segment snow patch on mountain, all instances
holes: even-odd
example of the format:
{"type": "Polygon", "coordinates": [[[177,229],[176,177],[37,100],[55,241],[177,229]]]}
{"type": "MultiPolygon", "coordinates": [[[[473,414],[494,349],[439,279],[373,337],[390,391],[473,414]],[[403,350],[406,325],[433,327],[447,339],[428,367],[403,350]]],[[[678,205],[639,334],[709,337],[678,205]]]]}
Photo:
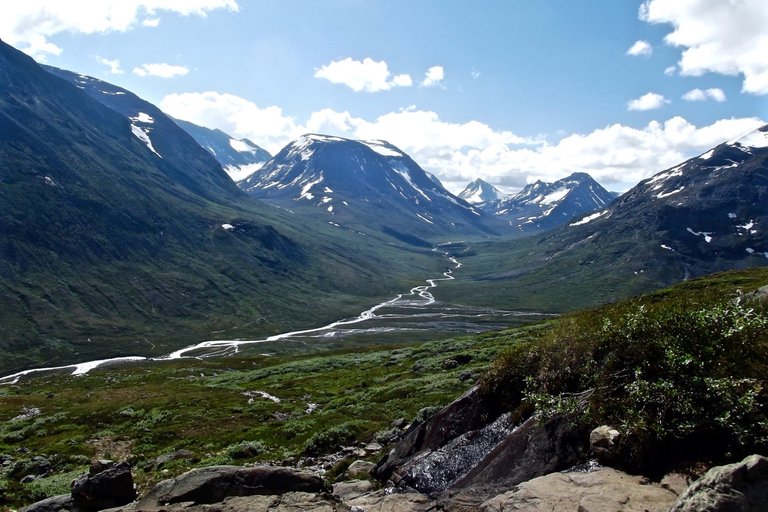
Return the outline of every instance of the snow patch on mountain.
{"type": "Polygon", "coordinates": [[[233,165],[229,165],[224,168],[225,172],[229,175],[232,180],[236,182],[241,181],[260,169],[264,164],[264,162],[260,162],[256,163],[237,166],[233,165]]]}
{"type": "Polygon", "coordinates": [[[143,123],[150,124],[154,123],[154,119],[148,114],[143,112],[139,112],[136,116],[132,117],[128,117],[131,121],[143,123]]]}
{"type": "Polygon", "coordinates": [[[149,130],[146,130],[131,123],[131,128],[133,135],[143,142],[151,151],[159,157],[162,158],[162,156],[154,149],[153,145],[149,136],[149,130]]]}
{"type": "Polygon", "coordinates": [[[580,220],[572,223],[568,226],[574,227],[572,226],[577,226],[586,224],[598,218],[603,216],[608,213],[608,210],[601,210],[603,211],[596,212],[592,214],[588,215],[580,220]]]}

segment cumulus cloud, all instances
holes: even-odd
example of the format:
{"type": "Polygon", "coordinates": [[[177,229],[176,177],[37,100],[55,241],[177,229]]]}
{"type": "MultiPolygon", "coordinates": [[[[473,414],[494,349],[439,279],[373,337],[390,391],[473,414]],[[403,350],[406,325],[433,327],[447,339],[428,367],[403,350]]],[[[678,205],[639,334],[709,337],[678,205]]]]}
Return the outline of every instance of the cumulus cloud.
{"type": "Polygon", "coordinates": [[[362,61],[355,60],[349,57],[338,61],[333,61],[316,70],[314,77],[325,79],[335,84],[342,84],[357,92],[376,92],[388,90],[394,87],[407,87],[412,85],[412,78],[406,74],[400,74],[390,78],[391,74],[386,61],[376,61],[370,58],[366,58],[362,61]]]}
{"type": "Polygon", "coordinates": [[[653,54],[653,49],[652,45],[648,42],[644,40],[638,40],[627,50],[626,54],[630,56],[636,56],[649,57],[653,54]]]}
{"type": "Polygon", "coordinates": [[[682,97],[683,100],[692,102],[697,101],[706,101],[707,99],[711,99],[717,102],[723,102],[727,100],[724,91],[719,88],[712,88],[704,90],[696,88],[685,93],[682,97]]]}
{"type": "Polygon", "coordinates": [[[3,2],[2,11],[0,18],[0,38],[39,60],[45,60],[46,55],[59,55],[63,50],[48,39],[63,32],[91,34],[130,30],[141,24],[148,26],[156,26],[159,21],[157,14],[161,12],[169,12],[181,15],[205,16],[209,11],[223,8],[232,11],[238,11],[238,3],[234,0],[73,0],[64,2],[57,0],[27,0],[20,2],[3,2]]]}
{"type": "Polygon", "coordinates": [[[627,107],[629,111],[645,111],[658,109],[664,106],[665,104],[670,103],[663,95],[653,92],[649,92],[640,97],[629,101],[628,100],[627,107]]]}
{"type": "Polygon", "coordinates": [[[152,63],[134,67],[132,72],[137,75],[142,77],[149,76],[164,78],[172,78],[178,76],[183,76],[189,74],[189,68],[179,65],[173,65],[165,63],[152,63]]]}
{"type": "Polygon", "coordinates": [[[681,117],[673,117],[665,121],[653,121],[639,128],[615,124],[583,134],[572,134],[549,142],[539,137],[526,137],[504,130],[498,130],[478,121],[456,123],[441,119],[437,113],[410,107],[371,119],[365,119],[331,109],[316,111],[301,123],[275,106],[261,107],[245,99],[229,94],[207,92],[166,95],[159,106],[170,115],[212,128],[218,128],[238,138],[246,137],[274,153],[303,133],[322,133],[357,139],[385,139],[409,153],[425,170],[434,173],[451,191],[458,192],[469,182],[479,177],[510,190],[537,180],[554,181],[574,171],[587,171],[606,187],[621,191],[658,172],[699,154],[724,141],[736,138],[766,123],[758,118],[724,119],[705,126],[696,126],[681,117]]]}
{"type": "Polygon", "coordinates": [[[444,68],[441,66],[431,66],[427,71],[424,80],[419,84],[423,87],[431,87],[441,85],[445,77],[444,72],[444,68]]]}
{"type": "Polygon", "coordinates": [[[123,74],[124,72],[121,67],[120,63],[118,59],[108,59],[97,56],[96,55],[95,59],[97,63],[107,66],[109,69],[109,73],[117,75],[119,74],[123,74]]]}
{"type": "Polygon", "coordinates": [[[231,94],[208,91],[209,92],[171,94],[164,97],[159,105],[162,110],[171,116],[211,128],[217,128],[238,138],[247,137],[274,154],[286,144],[303,133],[302,128],[297,125],[292,117],[285,115],[280,107],[275,106],[261,107],[243,98],[231,94]]]}
{"type": "Polygon", "coordinates": [[[645,0],[640,8],[639,15],[641,19],[650,23],[671,24],[674,30],[664,37],[667,44],[683,48],[678,64],[681,76],[698,76],[710,72],[733,76],[743,75],[742,92],[759,95],[768,94],[768,35],[768,11],[765,0],[743,0],[726,2],[719,0],[645,0]]]}
{"type": "Polygon", "coordinates": [[[673,76],[675,75],[677,71],[677,67],[673,65],[673,66],[666,67],[664,71],[664,74],[668,76],[673,76]]]}

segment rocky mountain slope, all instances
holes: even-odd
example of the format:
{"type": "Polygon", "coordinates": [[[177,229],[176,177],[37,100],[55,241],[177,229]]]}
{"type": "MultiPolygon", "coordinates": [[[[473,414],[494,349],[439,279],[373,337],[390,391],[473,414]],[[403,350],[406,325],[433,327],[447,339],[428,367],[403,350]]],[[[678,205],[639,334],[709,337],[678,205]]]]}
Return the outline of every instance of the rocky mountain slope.
{"type": "Polygon", "coordinates": [[[48,364],[126,354],[157,354],[202,338],[285,331],[290,327],[321,325],[347,315],[394,290],[378,274],[398,279],[410,274],[409,266],[434,269],[439,263],[412,250],[396,258],[397,247],[294,216],[254,200],[239,190],[214,158],[160,110],[127,91],[90,78],[61,71],[48,72],[24,54],[0,42],[0,233],[0,369],[22,369],[44,361],[48,364]]]}
{"type": "Polygon", "coordinates": [[[188,133],[205,149],[215,157],[233,181],[237,182],[249,176],[257,170],[272,157],[268,152],[248,139],[236,139],[220,130],[207,128],[179,119],[175,119],[176,123],[188,133]]]}
{"type": "Polygon", "coordinates": [[[328,223],[365,232],[383,232],[404,238],[423,237],[435,237],[448,238],[462,233],[487,234],[491,231],[484,222],[481,212],[468,203],[456,197],[431,178],[407,155],[397,148],[383,141],[359,141],[322,135],[310,134],[302,137],[284,148],[258,171],[239,183],[240,187],[254,197],[268,201],[304,215],[323,218],[328,223]]]}

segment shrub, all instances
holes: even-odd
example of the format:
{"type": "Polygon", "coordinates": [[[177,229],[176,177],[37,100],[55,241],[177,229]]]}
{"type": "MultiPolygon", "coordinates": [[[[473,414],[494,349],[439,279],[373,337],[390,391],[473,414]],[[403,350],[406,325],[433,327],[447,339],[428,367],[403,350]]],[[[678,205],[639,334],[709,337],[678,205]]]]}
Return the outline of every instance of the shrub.
{"type": "Polygon", "coordinates": [[[305,446],[305,452],[309,455],[318,455],[331,452],[338,449],[344,445],[353,442],[362,429],[361,423],[356,421],[343,423],[312,435],[305,446]]]}
{"type": "Polygon", "coordinates": [[[582,426],[590,428],[602,424],[611,424],[622,429],[627,464],[634,467],[653,467],[668,459],[688,457],[692,455],[718,457],[728,451],[738,455],[768,447],[768,317],[765,306],[736,299],[696,305],[675,301],[652,304],[633,302],[564,317],[541,339],[516,345],[499,357],[481,382],[481,391],[521,417],[534,413],[546,417],[557,412],[571,413],[582,426]]]}

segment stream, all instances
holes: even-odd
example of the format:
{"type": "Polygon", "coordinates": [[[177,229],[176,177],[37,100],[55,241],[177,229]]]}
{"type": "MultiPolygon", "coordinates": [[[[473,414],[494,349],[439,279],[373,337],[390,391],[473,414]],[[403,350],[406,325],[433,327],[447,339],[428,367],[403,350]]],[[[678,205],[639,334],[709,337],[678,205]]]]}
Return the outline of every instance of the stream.
{"type": "Polygon", "coordinates": [[[234,355],[257,347],[261,350],[275,342],[287,343],[314,344],[350,340],[369,340],[375,336],[376,343],[402,339],[404,335],[417,340],[441,339],[461,334],[482,332],[517,325],[549,315],[526,312],[509,311],[474,307],[443,303],[437,300],[431,292],[441,282],[455,279],[454,274],[463,264],[447,252],[441,252],[438,245],[434,250],[446,257],[451,266],[439,277],[425,280],[426,284],[413,287],[406,293],[399,294],[364,311],[355,317],[342,319],[320,327],[283,333],[256,339],[215,340],[205,341],[182,348],[164,356],[151,358],[140,356],[119,357],[53,367],[35,368],[0,377],[0,384],[15,384],[23,376],[41,372],[68,371],[72,375],[83,375],[98,367],[138,361],[156,361],[188,358],[221,357],[234,355]]]}

